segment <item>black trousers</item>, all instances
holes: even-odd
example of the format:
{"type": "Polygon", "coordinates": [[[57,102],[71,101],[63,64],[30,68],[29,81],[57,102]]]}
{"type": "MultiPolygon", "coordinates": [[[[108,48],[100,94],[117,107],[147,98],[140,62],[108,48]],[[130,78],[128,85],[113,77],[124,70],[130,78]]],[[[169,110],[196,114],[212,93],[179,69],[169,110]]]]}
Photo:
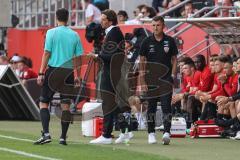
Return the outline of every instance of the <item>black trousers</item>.
{"type": "Polygon", "coordinates": [[[171,125],[172,113],[171,102],[172,96],[172,92],[158,98],[149,99],[148,102],[147,119],[148,129],[148,133],[156,132],[155,131],[155,121],[157,106],[157,102],[160,102],[161,104],[163,114],[163,118],[164,132],[166,132],[170,133],[171,125]]]}
{"type": "MultiPolygon", "coordinates": [[[[102,101],[103,99],[102,106],[104,118],[103,121],[103,131],[102,135],[106,138],[110,138],[113,130],[114,120],[117,119],[120,127],[120,129],[125,128],[125,126],[121,123],[124,123],[123,119],[121,114],[122,112],[120,108],[117,103],[116,96],[116,91],[115,93],[116,85],[117,85],[120,78],[121,77],[114,77],[114,80],[111,80],[110,74],[109,70],[104,69],[102,76],[100,87],[101,91],[100,92],[102,101]]],[[[121,75],[120,73],[119,76],[121,75]]]]}
{"type": "Polygon", "coordinates": [[[199,115],[201,114],[202,103],[192,95],[191,95],[189,96],[188,97],[186,107],[186,111],[188,112],[190,116],[187,120],[187,122],[191,122],[193,123],[198,120],[199,115]]]}
{"type": "Polygon", "coordinates": [[[200,120],[203,120],[216,118],[217,112],[217,105],[213,103],[209,102],[208,101],[205,105],[203,112],[201,113],[200,120]]]}

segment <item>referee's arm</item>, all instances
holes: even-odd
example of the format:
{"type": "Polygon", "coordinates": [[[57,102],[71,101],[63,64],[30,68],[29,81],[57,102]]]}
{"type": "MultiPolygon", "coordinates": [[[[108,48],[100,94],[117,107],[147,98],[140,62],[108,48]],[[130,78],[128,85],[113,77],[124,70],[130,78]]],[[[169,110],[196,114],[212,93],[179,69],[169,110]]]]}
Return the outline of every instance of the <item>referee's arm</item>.
{"type": "Polygon", "coordinates": [[[83,50],[84,52],[83,47],[79,36],[76,32],[76,40],[77,44],[76,44],[74,53],[72,61],[73,63],[73,68],[76,74],[75,81],[76,83],[80,83],[81,77],[81,72],[82,58],[83,50]]]}
{"type": "Polygon", "coordinates": [[[48,62],[50,58],[52,50],[53,44],[53,37],[52,30],[48,30],[46,34],[46,36],[44,46],[44,53],[42,57],[41,66],[40,65],[39,75],[43,75],[44,74],[48,64],[48,62]]]}
{"type": "Polygon", "coordinates": [[[45,71],[47,67],[50,56],[51,55],[50,52],[49,52],[45,50],[44,54],[43,54],[40,68],[39,73],[43,74],[45,71]]]}
{"type": "Polygon", "coordinates": [[[42,85],[43,85],[44,78],[44,74],[48,64],[49,59],[51,55],[50,52],[49,53],[46,49],[44,53],[44,55],[43,53],[40,69],[38,74],[37,83],[37,84],[41,86],[42,85]]]}

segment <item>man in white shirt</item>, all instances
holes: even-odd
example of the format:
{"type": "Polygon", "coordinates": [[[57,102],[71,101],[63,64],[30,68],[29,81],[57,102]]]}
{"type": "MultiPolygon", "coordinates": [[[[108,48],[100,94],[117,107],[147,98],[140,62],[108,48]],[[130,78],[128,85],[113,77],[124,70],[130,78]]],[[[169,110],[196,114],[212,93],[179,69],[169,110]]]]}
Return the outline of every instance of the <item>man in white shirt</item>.
{"type": "MultiPolygon", "coordinates": [[[[108,10],[103,11],[101,17],[101,25],[105,30],[106,35],[104,40],[100,54],[87,54],[91,57],[98,58],[103,62],[102,72],[102,76],[100,87],[101,99],[103,100],[102,104],[102,108],[104,117],[103,122],[103,131],[101,136],[89,142],[92,144],[112,144],[112,136],[111,134],[113,130],[114,120],[115,116],[119,118],[120,114],[120,106],[116,103],[117,93],[116,88],[120,80],[121,76],[121,68],[123,63],[124,57],[123,48],[120,47],[122,42],[124,42],[124,37],[120,29],[117,25],[117,17],[116,13],[112,10],[106,9],[108,10]],[[116,58],[116,55],[118,60],[116,64],[116,58]]],[[[126,137],[121,136],[121,143],[123,139],[126,137]]],[[[114,143],[119,143],[120,141],[118,141],[114,143]]],[[[122,130],[123,134],[125,132],[122,130]]]]}
{"type": "Polygon", "coordinates": [[[85,12],[86,24],[87,25],[91,23],[91,22],[100,23],[101,17],[101,12],[97,7],[92,4],[91,5],[91,0],[84,0],[86,8],[85,12]]]}

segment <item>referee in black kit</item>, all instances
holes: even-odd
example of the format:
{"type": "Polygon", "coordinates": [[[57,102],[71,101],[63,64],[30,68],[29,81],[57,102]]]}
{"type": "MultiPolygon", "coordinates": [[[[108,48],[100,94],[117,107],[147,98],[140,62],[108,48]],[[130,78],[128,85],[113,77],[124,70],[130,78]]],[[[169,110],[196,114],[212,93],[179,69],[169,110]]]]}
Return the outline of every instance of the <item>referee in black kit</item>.
{"type": "Polygon", "coordinates": [[[162,139],[163,144],[168,145],[170,142],[170,132],[172,115],[171,114],[171,103],[173,84],[173,79],[176,75],[177,59],[178,50],[173,38],[169,36],[164,34],[163,30],[165,26],[164,19],[160,16],[155,16],[152,21],[153,35],[146,38],[143,42],[139,53],[140,55],[140,81],[143,91],[145,91],[148,98],[148,109],[147,113],[148,123],[148,143],[151,144],[157,143],[155,135],[155,119],[156,113],[157,103],[160,102],[162,107],[163,115],[164,133],[162,139]],[[149,94],[154,87],[152,86],[158,86],[159,91],[154,94],[149,94]]]}
{"type": "Polygon", "coordinates": [[[102,12],[101,21],[101,25],[104,30],[105,28],[105,36],[100,54],[99,55],[93,54],[87,54],[91,57],[100,59],[103,63],[103,72],[101,76],[102,77],[100,87],[101,91],[102,107],[104,116],[103,125],[103,132],[101,136],[89,142],[92,144],[112,144],[112,138],[111,134],[113,129],[114,118],[118,116],[120,112],[120,108],[116,102],[116,87],[121,77],[121,69],[124,59],[124,47],[120,44],[124,44],[124,37],[119,27],[117,27],[117,14],[112,10],[108,9],[102,12]],[[114,61],[117,57],[117,61],[113,62],[114,61]]]}

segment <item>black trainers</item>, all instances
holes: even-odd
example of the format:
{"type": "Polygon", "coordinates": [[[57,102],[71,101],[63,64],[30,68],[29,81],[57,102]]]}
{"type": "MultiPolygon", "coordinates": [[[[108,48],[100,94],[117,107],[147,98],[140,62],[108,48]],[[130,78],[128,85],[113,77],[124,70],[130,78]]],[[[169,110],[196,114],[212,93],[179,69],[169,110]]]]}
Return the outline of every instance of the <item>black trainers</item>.
{"type": "Polygon", "coordinates": [[[41,137],[35,142],[34,143],[35,145],[39,145],[42,144],[40,145],[44,144],[52,142],[51,141],[51,136],[49,135],[47,136],[46,137],[42,131],[42,137],[41,137]]]}
{"type": "Polygon", "coordinates": [[[223,138],[235,137],[236,135],[236,131],[234,129],[230,128],[226,129],[221,133],[221,135],[223,138]]]}
{"type": "Polygon", "coordinates": [[[59,144],[63,145],[67,145],[66,140],[61,138],[59,142],[59,144]]]}

